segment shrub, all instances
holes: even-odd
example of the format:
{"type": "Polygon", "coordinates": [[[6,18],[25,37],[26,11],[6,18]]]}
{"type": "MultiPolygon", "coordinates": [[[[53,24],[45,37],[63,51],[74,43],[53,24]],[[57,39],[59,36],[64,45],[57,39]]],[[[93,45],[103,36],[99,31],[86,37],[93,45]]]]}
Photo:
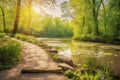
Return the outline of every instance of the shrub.
{"type": "Polygon", "coordinates": [[[108,63],[106,66],[106,64],[102,66],[100,67],[102,68],[98,67],[98,63],[97,59],[93,57],[89,57],[87,60],[85,65],[87,66],[83,66],[82,64],[81,66],[81,67],[80,67],[75,71],[69,70],[65,72],[65,75],[71,79],[72,80],[113,80],[114,76],[113,78],[113,73],[109,67],[108,63]],[[85,67],[86,69],[86,71],[85,69],[83,74],[83,71],[82,66],[83,68],[85,67]]]}
{"type": "Polygon", "coordinates": [[[100,74],[98,72],[96,75],[88,74],[87,72],[84,74],[82,74],[79,70],[75,71],[74,71],[69,70],[65,72],[66,77],[67,76],[72,80],[100,80],[100,74]]]}
{"type": "Polygon", "coordinates": [[[25,41],[27,40],[27,37],[24,35],[20,34],[16,34],[15,37],[15,38],[25,41]]]}
{"type": "Polygon", "coordinates": [[[31,36],[27,36],[27,41],[26,39],[27,42],[36,43],[34,44],[38,43],[38,41],[35,37],[31,36]]]}
{"type": "Polygon", "coordinates": [[[96,41],[97,39],[97,37],[93,34],[81,34],[83,35],[79,35],[73,36],[73,39],[76,41],[96,41]]]}
{"type": "Polygon", "coordinates": [[[0,41],[0,69],[4,69],[13,67],[16,63],[17,64],[20,59],[21,55],[20,53],[22,48],[21,47],[20,43],[17,42],[9,39],[2,38],[0,41]]]}

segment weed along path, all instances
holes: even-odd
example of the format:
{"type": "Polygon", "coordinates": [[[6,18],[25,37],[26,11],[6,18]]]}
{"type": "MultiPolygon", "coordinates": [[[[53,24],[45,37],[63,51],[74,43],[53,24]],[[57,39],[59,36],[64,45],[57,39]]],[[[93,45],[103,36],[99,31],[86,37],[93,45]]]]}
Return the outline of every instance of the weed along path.
{"type": "Polygon", "coordinates": [[[38,46],[30,43],[19,40],[16,40],[21,43],[23,47],[22,55],[22,59],[20,63],[13,68],[9,70],[4,71],[0,71],[0,80],[67,80],[69,79],[60,73],[62,73],[62,69],[58,67],[58,64],[52,60],[46,52],[45,50],[38,46]]]}

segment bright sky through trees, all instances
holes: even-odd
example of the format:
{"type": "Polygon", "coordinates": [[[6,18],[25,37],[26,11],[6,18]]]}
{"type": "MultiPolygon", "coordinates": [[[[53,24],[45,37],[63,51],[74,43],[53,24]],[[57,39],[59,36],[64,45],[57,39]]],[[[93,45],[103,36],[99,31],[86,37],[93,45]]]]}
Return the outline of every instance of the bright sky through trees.
{"type": "Polygon", "coordinates": [[[40,10],[38,6],[34,6],[33,8],[36,13],[40,13],[40,10]]]}
{"type": "Polygon", "coordinates": [[[33,8],[36,13],[42,13],[41,10],[41,9],[45,10],[43,11],[48,14],[53,16],[54,17],[61,17],[62,13],[61,11],[60,4],[65,1],[70,1],[68,0],[56,0],[56,6],[55,4],[53,9],[52,7],[51,9],[44,6],[44,8],[42,5],[40,10],[39,6],[34,5],[34,7],[33,8]]]}

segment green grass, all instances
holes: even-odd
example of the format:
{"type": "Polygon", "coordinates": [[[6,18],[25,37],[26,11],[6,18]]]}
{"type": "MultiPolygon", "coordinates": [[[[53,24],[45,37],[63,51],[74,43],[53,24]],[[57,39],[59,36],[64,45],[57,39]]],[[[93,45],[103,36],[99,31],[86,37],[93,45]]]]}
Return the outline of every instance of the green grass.
{"type": "Polygon", "coordinates": [[[96,58],[92,57],[90,57],[85,61],[87,62],[83,64],[87,66],[80,65],[82,66],[78,67],[79,68],[75,71],[69,70],[64,73],[64,74],[72,80],[102,80],[104,79],[101,79],[102,77],[105,78],[104,80],[113,80],[114,76],[113,78],[113,72],[110,70],[109,65],[106,65],[99,67],[99,65],[96,59],[96,58]]]}
{"type": "Polygon", "coordinates": [[[33,36],[28,36],[21,34],[18,34],[14,35],[15,38],[25,41],[39,45],[40,44],[44,44],[42,42],[38,40],[33,36]]]}
{"type": "Polygon", "coordinates": [[[1,38],[0,41],[0,69],[5,69],[10,68],[17,64],[21,57],[21,54],[22,48],[20,44],[20,43],[17,42],[9,39],[7,38],[1,38]]]}
{"type": "Polygon", "coordinates": [[[4,33],[0,33],[0,38],[2,38],[7,34],[4,33]]]}

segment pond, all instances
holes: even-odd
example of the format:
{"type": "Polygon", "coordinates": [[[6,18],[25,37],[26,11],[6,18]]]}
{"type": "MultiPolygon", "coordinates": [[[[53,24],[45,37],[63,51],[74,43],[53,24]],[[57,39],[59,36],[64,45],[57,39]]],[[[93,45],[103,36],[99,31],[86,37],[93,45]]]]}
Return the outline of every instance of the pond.
{"type": "Polygon", "coordinates": [[[120,45],[116,45],[106,44],[101,43],[87,42],[77,42],[73,41],[69,38],[38,38],[41,40],[47,44],[47,45],[51,46],[56,49],[57,49],[59,54],[62,54],[71,58],[75,64],[79,64],[86,63],[88,59],[93,58],[95,62],[100,63],[102,65],[109,65],[111,69],[116,73],[114,74],[120,75],[120,45]]]}

